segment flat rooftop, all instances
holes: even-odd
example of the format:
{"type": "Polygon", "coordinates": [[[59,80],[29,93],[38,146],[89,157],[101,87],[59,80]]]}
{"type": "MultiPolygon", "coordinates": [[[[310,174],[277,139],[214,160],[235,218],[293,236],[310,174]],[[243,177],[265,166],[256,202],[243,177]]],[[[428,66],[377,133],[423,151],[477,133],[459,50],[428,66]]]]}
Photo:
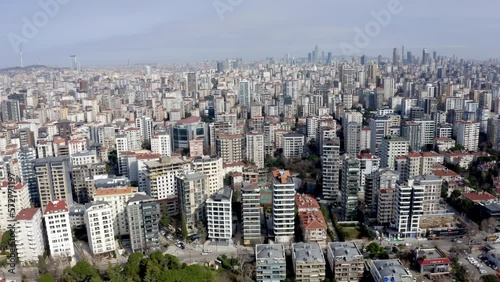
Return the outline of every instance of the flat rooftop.
{"type": "Polygon", "coordinates": [[[319,244],[317,243],[305,243],[301,242],[292,244],[292,251],[295,257],[296,264],[320,263],[325,263],[323,252],[319,244]]]}
{"type": "Polygon", "coordinates": [[[332,242],[328,244],[328,249],[332,252],[335,260],[342,260],[348,262],[354,261],[363,260],[363,256],[362,255],[354,242],[332,242]]]}
{"type": "Polygon", "coordinates": [[[411,273],[403,266],[400,260],[396,259],[389,259],[387,260],[373,260],[373,264],[382,278],[388,277],[391,282],[398,282],[407,281],[411,277],[411,273]]]}
{"type": "Polygon", "coordinates": [[[256,258],[259,259],[285,259],[285,251],[283,245],[279,244],[257,244],[255,247],[256,258]]]}

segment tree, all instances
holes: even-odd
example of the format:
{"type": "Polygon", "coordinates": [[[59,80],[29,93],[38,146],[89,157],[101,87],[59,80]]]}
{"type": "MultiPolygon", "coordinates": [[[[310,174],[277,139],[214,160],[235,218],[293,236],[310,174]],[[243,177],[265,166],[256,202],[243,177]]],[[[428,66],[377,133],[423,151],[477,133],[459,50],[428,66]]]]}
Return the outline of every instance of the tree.
{"type": "Polygon", "coordinates": [[[44,256],[38,256],[38,264],[37,262],[38,273],[39,275],[43,275],[48,273],[47,263],[46,261],[46,257],[44,256]]]}
{"type": "Polygon", "coordinates": [[[181,230],[183,239],[186,240],[188,236],[187,223],[185,213],[182,212],[181,215],[181,230]]]}
{"type": "Polygon", "coordinates": [[[142,143],[142,149],[151,150],[151,145],[150,141],[146,140],[142,143]]]}
{"type": "Polygon", "coordinates": [[[55,282],[54,278],[49,274],[45,274],[41,275],[38,279],[38,282],[55,282]]]}
{"type": "Polygon", "coordinates": [[[488,274],[490,275],[485,275],[481,277],[483,281],[484,282],[500,282],[500,278],[495,275],[488,274]]]}
{"type": "Polygon", "coordinates": [[[124,277],[121,272],[120,270],[120,266],[112,266],[110,263],[106,272],[106,281],[113,282],[122,282],[124,281],[124,277]]]}
{"type": "Polygon", "coordinates": [[[171,223],[171,219],[169,215],[167,214],[169,213],[165,213],[160,220],[160,225],[164,227],[168,227],[171,223]]]}
{"type": "Polygon", "coordinates": [[[71,268],[67,268],[64,272],[63,280],[69,282],[92,281],[102,281],[102,280],[97,269],[87,261],[79,261],[71,268]]]}
{"type": "Polygon", "coordinates": [[[389,256],[383,247],[378,244],[374,242],[373,242],[369,244],[366,249],[370,254],[370,255],[372,258],[383,259],[388,259],[389,257],[389,256]]]}
{"type": "Polygon", "coordinates": [[[462,194],[460,190],[455,190],[451,193],[450,198],[450,200],[453,201],[455,201],[460,198],[461,194],[462,194]]]}
{"type": "Polygon", "coordinates": [[[10,241],[11,241],[12,233],[12,232],[10,229],[3,233],[1,243],[0,243],[3,250],[4,250],[8,249],[10,241]]]}

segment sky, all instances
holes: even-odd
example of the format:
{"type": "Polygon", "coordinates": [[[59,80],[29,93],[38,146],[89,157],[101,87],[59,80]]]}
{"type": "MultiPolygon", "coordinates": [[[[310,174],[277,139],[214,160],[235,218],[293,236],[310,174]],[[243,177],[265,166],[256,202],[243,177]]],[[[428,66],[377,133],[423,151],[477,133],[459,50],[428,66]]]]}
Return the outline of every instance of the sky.
{"type": "Polygon", "coordinates": [[[290,0],[101,0],[0,0],[0,67],[20,66],[19,49],[22,44],[24,65],[40,64],[66,67],[70,65],[69,55],[76,55],[82,66],[124,65],[128,62],[152,64],[182,63],[206,60],[222,60],[227,58],[240,57],[251,60],[269,57],[282,58],[286,53],[293,57],[307,57],[317,43],[321,51],[332,52],[334,56],[353,55],[383,56],[391,57],[393,48],[404,45],[406,50],[420,57],[423,48],[445,55],[474,59],[499,58],[500,2],[493,0],[311,0],[304,1],[290,0]],[[373,15],[390,15],[383,21],[373,15]]]}

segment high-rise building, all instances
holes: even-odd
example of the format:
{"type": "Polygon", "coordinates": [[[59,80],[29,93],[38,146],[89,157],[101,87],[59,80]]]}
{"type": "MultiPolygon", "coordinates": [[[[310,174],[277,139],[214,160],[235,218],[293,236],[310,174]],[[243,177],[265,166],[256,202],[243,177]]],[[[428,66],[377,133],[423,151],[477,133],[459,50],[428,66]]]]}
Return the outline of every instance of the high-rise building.
{"type": "Polygon", "coordinates": [[[136,193],[127,203],[126,211],[132,252],[151,250],[158,248],[160,243],[159,240],[159,221],[161,216],[159,204],[152,198],[142,193],[136,193]]]}
{"type": "Polygon", "coordinates": [[[33,165],[34,161],[36,158],[36,150],[33,148],[27,147],[23,147],[18,150],[19,168],[19,174],[21,181],[27,183],[29,188],[30,200],[31,203],[38,205],[40,200],[39,198],[37,182],[37,177],[36,177],[33,165]]]}
{"type": "Polygon", "coordinates": [[[38,192],[40,199],[40,204],[43,210],[47,205],[51,201],[61,200],[71,205],[73,202],[71,168],[70,159],[69,157],[50,157],[46,158],[37,159],[33,162],[35,173],[37,180],[38,192]]]}
{"type": "Polygon", "coordinates": [[[345,149],[345,153],[352,157],[354,157],[360,153],[361,149],[361,124],[353,121],[348,123],[344,130],[345,139],[344,140],[345,149]]]}
{"type": "Polygon", "coordinates": [[[114,218],[112,216],[112,208],[107,202],[93,202],[85,205],[85,210],[84,219],[87,231],[89,247],[93,255],[112,252],[116,249],[115,242],[115,237],[113,225],[114,218]]]}
{"type": "Polygon", "coordinates": [[[456,123],[457,134],[456,132],[457,139],[457,144],[462,146],[468,151],[476,151],[478,147],[479,139],[479,123],[475,122],[461,122],[456,123]]]}
{"type": "Polygon", "coordinates": [[[389,136],[382,139],[381,151],[379,156],[381,157],[381,168],[387,168],[393,170],[395,169],[395,163],[396,157],[400,156],[404,156],[408,154],[409,150],[409,141],[401,137],[393,137],[389,136]]]}
{"type": "Polygon", "coordinates": [[[260,187],[256,184],[251,184],[247,183],[241,188],[242,204],[242,221],[243,237],[245,245],[256,244],[261,243],[261,221],[260,202],[261,198],[260,191],[260,187]]]}
{"type": "Polygon", "coordinates": [[[175,177],[181,175],[184,169],[184,161],[177,157],[163,157],[158,161],[145,162],[145,169],[144,173],[145,177],[145,192],[150,196],[158,200],[176,198],[177,196],[177,192],[175,180],[175,177]]]}
{"type": "Polygon", "coordinates": [[[323,188],[323,197],[326,199],[340,201],[339,177],[340,165],[340,140],[335,137],[330,139],[325,140],[322,149],[323,153],[321,158],[322,162],[323,188]]]}
{"type": "Polygon", "coordinates": [[[73,237],[71,229],[68,206],[65,201],[57,200],[53,201],[49,201],[44,207],[44,212],[43,216],[45,224],[45,228],[48,241],[50,255],[54,257],[71,257],[75,256],[73,242],[73,237]]]}
{"type": "Polygon", "coordinates": [[[153,121],[151,118],[143,116],[144,117],[140,117],[136,118],[136,126],[140,131],[141,139],[143,143],[146,142],[150,144],[151,146],[151,141],[153,134],[154,129],[153,126],[153,121]]]}
{"type": "Polygon", "coordinates": [[[30,207],[29,192],[28,184],[23,182],[17,183],[13,183],[8,181],[0,182],[0,231],[4,232],[8,230],[9,226],[13,221],[16,214],[23,209],[30,207]]]}
{"type": "Polygon", "coordinates": [[[172,146],[171,139],[170,135],[166,133],[159,133],[161,134],[156,134],[152,137],[151,142],[151,149],[152,153],[159,154],[163,156],[171,156],[171,150],[172,146]]]}
{"type": "Polygon", "coordinates": [[[229,135],[220,134],[216,140],[216,152],[218,156],[222,158],[223,163],[232,163],[239,162],[243,160],[243,135],[239,134],[229,135]]]}
{"type": "Polygon", "coordinates": [[[347,221],[356,220],[357,216],[358,198],[358,193],[360,189],[360,165],[358,160],[354,158],[350,158],[346,156],[343,162],[342,176],[341,185],[341,193],[342,215],[342,220],[347,221]]]}
{"type": "Polygon", "coordinates": [[[185,215],[186,223],[188,230],[191,229],[196,230],[198,223],[202,222],[206,219],[205,208],[205,203],[211,194],[208,187],[208,177],[204,174],[198,172],[190,173],[176,177],[176,182],[180,205],[180,212],[185,215]]]}
{"type": "Polygon", "coordinates": [[[78,71],[79,67],[78,68],[79,62],[78,64],[77,56],[75,55],[71,55],[70,58],[70,67],[72,71],[78,71]]]}
{"type": "Polygon", "coordinates": [[[276,238],[276,242],[284,243],[288,243],[293,241],[295,230],[294,212],[295,206],[295,184],[293,181],[289,171],[283,171],[275,170],[273,173],[273,187],[272,191],[273,209],[273,227],[276,238]]]}
{"type": "Polygon", "coordinates": [[[372,201],[376,206],[377,214],[377,222],[380,224],[387,224],[391,223],[394,217],[394,208],[395,198],[396,184],[399,179],[399,175],[397,172],[390,170],[383,170],[375,173],[375,180],[373,196],[372,201]]]}
{"type": "Polygon", "coordinates": [[[21,112],[20,108],[19,101],[15,100],[6,100],[1,102],[0,106],[1,110],[0,116],[2,121],[5,122],[17,122],[21,121],[21,112]]]}
{"type": "Polygon", "coordinates": [[[112,209],[112,214],[114,234],[118,236],[128,235],[129,233],[127,217],[126,210],[127,203],[139,190],[135,187],[121,187],[117,188],[105,188],[97,189],[93,198],[96,202],[105,202],[109,203],[112,209]]]}
{"type": "Polygon", "coordinates": [[[197,73],[193,72],[188,72],[190,73],[187,73],[187,88],[186,92],[188,95],[189,96],[195,96],[196,92],[197,94],[198,88],[197,73]]]}
{"type": "Polygon", "coordinates": [[[224,176],[223,163],[222,158],[206,156],[200,156],[202,157],[197,157],[191,161],[193,170],[197,172],[202,173],[208,177],[208,182],[207,182],[209,194],[212,195],[222,188],[224,184],[224,176]]]}
{"type": "Polygon", "coordinates": [[[392,64],[394,65],[398,65],[399,63],[399,55],[398,50],[399,49],[395,48],[393,50],[393,55],[392,64]]]}
{"type": "Polygon", "coordinates": [[[224,73],[224,62],[217,62],[217,73],[221,74],[224,73]]]}
{"type": "Polygon", "coordinates": [[[207,199],[206,204],[208,232],[208,238],[212,240],[221,241],[229,241],[232,237],[232,197],[233,193],[231,187],[224,187],[218,191],[211,197],[207,199]]]}
{"type": "Polygon", "coordinates": [[[360,191],[358,191],[362,194],[365,194],[366,188],[365,190],[366,182],[366,176],[371,174],[379,170],[380,164],[380,159],[378,156],[368,153],[364,153],[366,154],[361,154],[356,157],[359,161],[360,165],[360,191]]]}
{"type": "Polygon", "coordinates": [[[250,88],[250,82],[246,80],[243,80],[239,82],[239,100],[240,106],[244,106],[248,108],[251,104],[252,100],[250,88]]]}
{"type": "Polygon", "coordinates": [[[40,208],[27,208],[20,211],[15,218],[15,233],[13,236],[15,239],[17,253],[17,257],[21,263],[30,262],[34,262],[38,261],[39,257],[44,255],[46,242],[45,235],[45,231],[42,219],[42,214],[40,208]]]}
{"type": "Polygon", "coordinates": [[[423,215],[425,187],[419,183],[415,183],[414,179],[409,179],[407,183],[400,182],[396,185],[394,219],[393,219],[395,231],[396,230],[398,238],[414,237],[412,238],[419,237],[419,231],[420,217],[423,215]]]}
{"type": "Polygon", "coordinates": [[[289,134],[284,134],[282,138],[283,140],[283,156],[287,158],[301,158],[303,154],[304,150],[305,141],[305,137],[303,134],[297,133],[287,133],[289,134]]]}
{"type": "Polygon", "coordinates": [[[246,134],[246,160],[252,162],[260,169],[265,168],[264,157],[264,134],[259,132],[250,132],[246,134]]]}

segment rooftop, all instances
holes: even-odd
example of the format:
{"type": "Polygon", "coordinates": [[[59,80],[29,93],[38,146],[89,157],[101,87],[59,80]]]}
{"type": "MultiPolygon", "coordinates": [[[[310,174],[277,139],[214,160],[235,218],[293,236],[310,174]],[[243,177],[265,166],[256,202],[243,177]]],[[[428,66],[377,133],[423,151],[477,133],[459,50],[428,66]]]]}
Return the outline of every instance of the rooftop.
{"type": "Polygon", "coordinates": [[[375,267],[382,278],[388,277],[391,282],[400,282],[412,277],[410,272],[403,266],[400,260],[396,259],[388,259],[386,260],[375,260],[372,262],[375,267]]]}
{"type": "Polygon", "coordinates": [[[36,213],[41,209],[39,208],[26,208],[28,209],[23,209],[19,212],[15,218],[16,221],[29,220],[31,220],[36,213]]]}
{"type": "Polygon", "coordinates": [[[65,201],[59,200],[54,200],[56,201],[49,202],[46,207],[44,213],[44,215],[51,213],[68,212],[68,206],[65,201]]]}
{"type": "Polygon", "coordinates": [[[315,211],[307,211],[299,212],[299,216],[302,223],[306,229],[326,229],[327,225],[325,220],[321,211],[317,210],[313,210],[315,211]]]}
{"type": "Polygon", "coordinates": [[[259,259],[266,259],[270,258],[275,259],[285,259],[285,251],[283,245],[279,244],[257,244],[255,247],[256,258],[259,259]]]}
{"type": "Polygon", "coordinates": [[[97,189],[95,192],[96,196],[100,196],[115,195],[127,194],[134,193],[138,191],[138,188],[136,187],[123,187],[119,188],[105,188],[97,189]]]}
{"type": "Polygon", "coordinates": [[[295,197],[295,202],[298,209],[298,210],[305,209],[319,209],[320,207],[319,203],[317,201],[313,196],[306,194],[296,194],[295,197]]]}
{"type": "Polygon", "coordinates": [[[463,197],[471,201],[476,202],[481,202],[485,201],[494,200],[496,199],[496,197],[487,192],[465,192],[467,193],[463,193],[463,197]]]}
{"type": "Polygon", "coordinates": [[[298,264],[321,263],[326,263],[324,258],[322,249],[318,243],[305,243],[301,242],[292,244],[292,251],[295,257],[295,262],[298,264]]]}
{"type": "Polygon", "coordinates": [[[336,261],[340,261],[338,260],[349,262],[354,261],[363,260],[363,257],[361,253],[354,242],[332,242],[328,244],[328,249],[332,252],[336,261]]]}
{"type": "Polygon", "coordinates": [[[212,197],[213,200],[216,201],[231,201],[232,195],[232,191],[230,187],[225,187],[217,191],[212,197]]]}

